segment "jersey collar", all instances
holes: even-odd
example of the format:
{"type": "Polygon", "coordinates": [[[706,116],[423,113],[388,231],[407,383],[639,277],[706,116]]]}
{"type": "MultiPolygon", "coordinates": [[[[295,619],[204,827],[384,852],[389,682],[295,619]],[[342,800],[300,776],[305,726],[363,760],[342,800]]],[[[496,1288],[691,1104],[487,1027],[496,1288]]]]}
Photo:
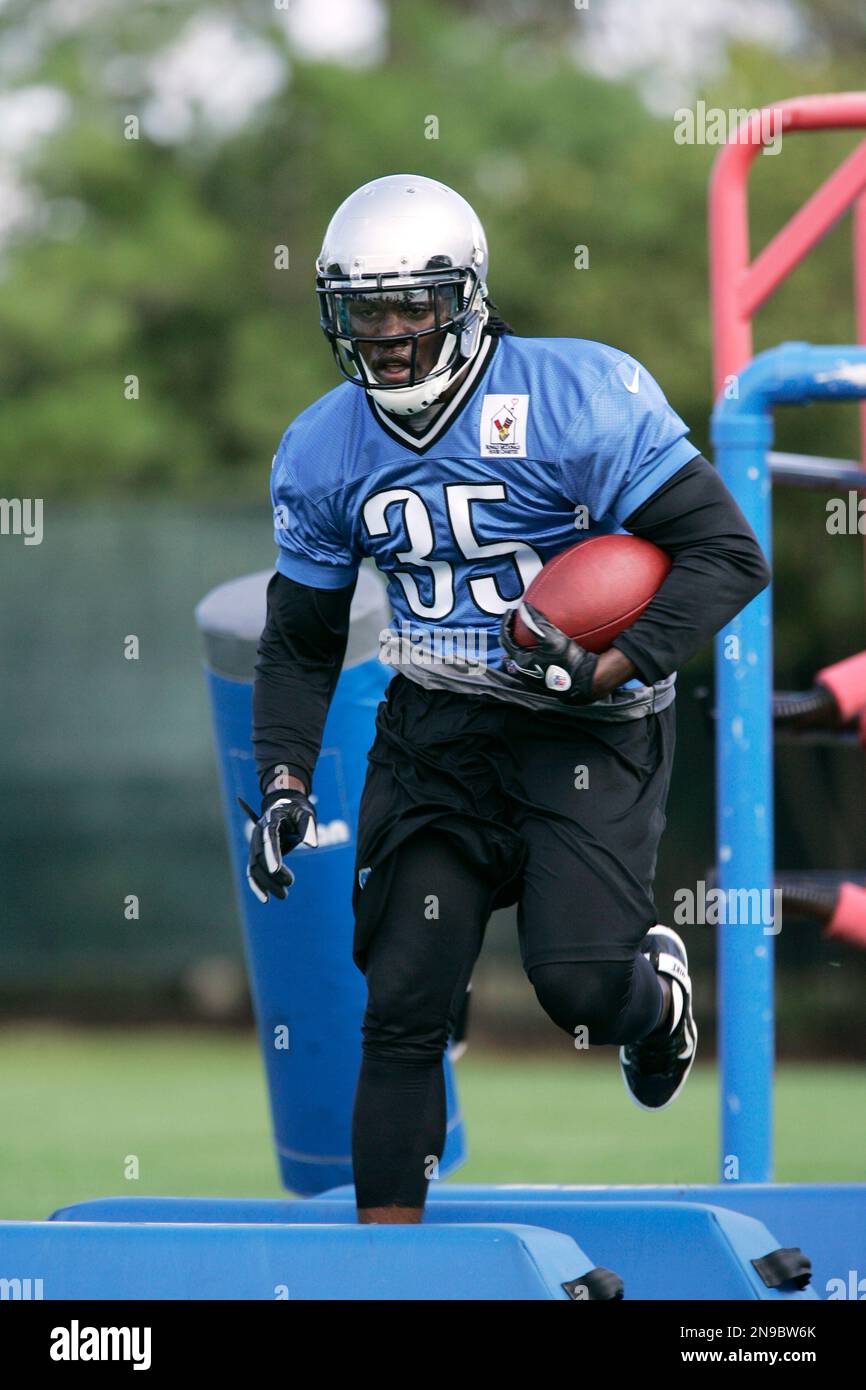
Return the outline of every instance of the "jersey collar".
{"type": "Polygon", "coordinates": [[[419,455],[425,453],[451,426],[467,404],[481,376],[486,370],[498,346],[499,336],[486,334],[478,353],[456,393],[423,434],[416,434],[398,424],[399,417],[387,412],[364,391],[367,403],[380,426],[394,440],[419,455]]]}

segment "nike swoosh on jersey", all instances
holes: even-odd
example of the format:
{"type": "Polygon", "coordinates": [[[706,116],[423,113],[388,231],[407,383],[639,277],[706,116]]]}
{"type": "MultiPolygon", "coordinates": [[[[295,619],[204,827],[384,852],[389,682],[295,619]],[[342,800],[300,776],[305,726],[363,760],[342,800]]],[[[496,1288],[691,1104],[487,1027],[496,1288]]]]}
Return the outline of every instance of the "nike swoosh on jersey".
{"type": "Polygon", "coordinates": [[[639,391],[639,386],[640,366],[636,366],[632,382],[625,382],[623,383],[628,391],[635,394],[639,391]]]}

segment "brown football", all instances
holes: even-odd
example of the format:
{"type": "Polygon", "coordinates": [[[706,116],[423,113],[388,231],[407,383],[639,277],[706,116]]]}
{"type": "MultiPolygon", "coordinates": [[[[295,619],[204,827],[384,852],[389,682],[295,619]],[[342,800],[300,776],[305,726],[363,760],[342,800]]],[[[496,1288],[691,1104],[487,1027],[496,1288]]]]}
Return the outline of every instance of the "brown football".
{"type": "MultiPolygon", "coordinates": [[[[649,541],[630,535],[608,535],[583,541],[562,552],[546,564],[531,583],[523,597],[542,612],[548,619],[587,650],[597,654],[607,650],[614,638],[641,616],[669,572],[672,562],[669,555],[649,541]]],[[[518,613],[515,617],[513,630],[516,641],[527,647],[536,645],[538,640],[522,621],[518,613]]]]}

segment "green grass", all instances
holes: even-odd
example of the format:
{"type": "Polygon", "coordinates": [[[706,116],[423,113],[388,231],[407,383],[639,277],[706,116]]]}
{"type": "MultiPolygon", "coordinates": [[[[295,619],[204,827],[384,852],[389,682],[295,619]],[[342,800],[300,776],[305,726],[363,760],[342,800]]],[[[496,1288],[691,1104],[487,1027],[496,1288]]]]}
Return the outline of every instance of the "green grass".
{"type": "MultiPolygon", "coordinates": [[[[189,1030],[79,1031],[49,1025],[7,1028],[0,1036],[4,1125],[0,1143],[0,1219],[43,1219],[58,1206],[106,1195],[284,1196],[276,1170],[263,1072],[255,1039],[189,1030]],[[129,1155],[138,1159],[139,1179],[124,1177],[129,1155]]],[[[613,1047],[591,1055],[518,1055],[470,1050],[456,1069],[469,1140],[469,1160],[452,1179],[459,1182],[660,1183],[716,1181],[717,1087],[714,1067],[696,1065],[681,1098],[670,1109],[655,1115],[640,1111],[628,1101],[613,1047]]],[[[865,1181],[866,1073],[857,1067],[812,1064],[780,1067],[776,1089],[777,1181],[865,1181]]]]}

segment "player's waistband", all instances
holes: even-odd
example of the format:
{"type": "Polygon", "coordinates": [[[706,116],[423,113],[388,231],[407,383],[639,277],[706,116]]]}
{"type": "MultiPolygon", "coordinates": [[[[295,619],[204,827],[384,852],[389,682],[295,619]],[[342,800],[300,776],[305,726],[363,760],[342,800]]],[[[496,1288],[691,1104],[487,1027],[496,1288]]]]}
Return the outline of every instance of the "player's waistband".
{"type": "Polygon", "coordinates": [[[424,688],[444,690],[469,696],[483,696],[539,711],[560,713],[565,717],[593,721],[615,722],[643,718],[667,708],[676,698],[676,672],[652,686],[623,686],[602,699],[587,705],[570,705],[553,695],[543,695],[528,690],[515,678],[502,671],[488,669],[468,670],[446,662],[406,660],[390,663],[404,676],[424,688]]]}

